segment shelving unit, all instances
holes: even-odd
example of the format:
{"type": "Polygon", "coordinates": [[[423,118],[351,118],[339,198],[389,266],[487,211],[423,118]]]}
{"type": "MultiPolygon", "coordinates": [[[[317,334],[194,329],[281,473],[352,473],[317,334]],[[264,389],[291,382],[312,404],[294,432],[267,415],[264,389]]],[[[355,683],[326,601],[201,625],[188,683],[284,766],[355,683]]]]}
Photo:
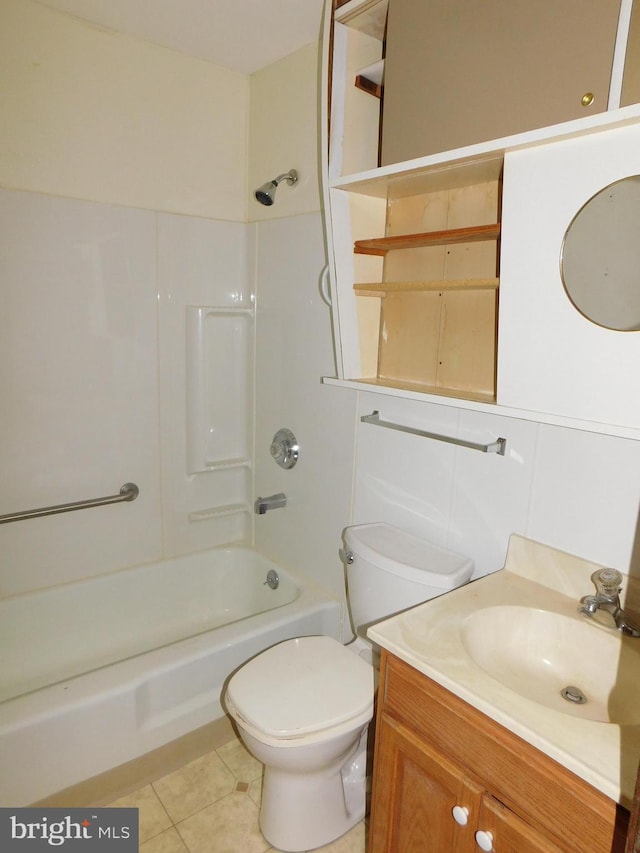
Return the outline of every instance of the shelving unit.
{"type": "MultiPolygon", "coordinates": [[[[505,393],[505,353],[516,362],[510,374],[531,356],[525,351],[514,353],[513,337],[509,332],[514,290],[523,276],[501,262],[501,256],[514,240],[514,212],[503,222],[503,185],[513,194],[509,165],[524,151],[535,152],[551,144],[582,139],[640,123],[640,103],[622,107],[610,96],[608,109],[586,116],[404,161],[380,166],[378,145],[381,127],[381,107],[366,83],[363,91],[354,86],[356,76],[369,80],[373,66],[386,76],[385,0],[349,0],[345,4],[328,1],[327,10],[333,13],[332,38],[325,38],[325,58],[330,108],[324,127],[323,191],[326,216],[337,374],[330,382],[386,394],[449,404],[481,411],[507,412],[512,404],[505,393]]],[[[520,226],[531,215],[522,199],[517,214],[521,252],[538,253],[537,236],[520,226]]],[[[575,425],[570,409],[544,411],[531,409],[533,419],[575,425]]],[[[627,36],[622,14],[613,66],[621,69],[627,36]]],[[[627,434],[624,422],[608,425],[585,422],[585,428],[627,434]]],[[[516,411],[527,417],[526,405],[516,411]]],[[[385,86],[392,81],[380,77],[385,86]]]]}

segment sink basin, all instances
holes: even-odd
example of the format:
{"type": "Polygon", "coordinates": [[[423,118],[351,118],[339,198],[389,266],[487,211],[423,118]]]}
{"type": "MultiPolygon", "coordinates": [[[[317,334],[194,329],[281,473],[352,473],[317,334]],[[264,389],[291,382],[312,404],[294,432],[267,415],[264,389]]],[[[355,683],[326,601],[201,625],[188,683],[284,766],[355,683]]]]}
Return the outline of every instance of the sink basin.
{"type": "Polygon", "coordinates": [[[620,725],[635,725],[640,723],[640,639],[626,638],[611,629],[602,628],[588,621],[545,610],[513,605],[497,605],[477,610],[466,617],[460,627],[461,638],[466,652],[477,665],[498,682],[526,698],[557,711],[587,720],[620,725]],[[564,688],[570,688],[567,699],[563,697],[564,688]]]}

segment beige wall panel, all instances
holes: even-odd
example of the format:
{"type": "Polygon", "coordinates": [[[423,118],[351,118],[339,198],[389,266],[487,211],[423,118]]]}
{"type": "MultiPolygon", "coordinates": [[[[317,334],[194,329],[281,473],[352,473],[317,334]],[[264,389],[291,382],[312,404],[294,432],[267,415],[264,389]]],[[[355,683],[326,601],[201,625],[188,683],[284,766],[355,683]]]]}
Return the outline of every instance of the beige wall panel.
{"type": "Polygon", "coordinates": [[[436,246],[411,249],[396,250],[388,253],[385,259],[384,276],[384,282],[405,281],[431,281],[442,280],[445,274],[446,254],[447,246],[436,246]]]}
{"type": "Polygon", "coordinates": [[[248,171],[249,185],[247,195],[249,221],[258,221],[318,211],[320,207],[318,176],[318,107],[317,80],[318,46],[312,43],[255,73],[250,78],[249,141],[248,171]],[[292,168],[298,171],[299,180],[293,187],[284,183],[278,188],[275,205],[266,207],[255,200],[254,189],[292,168]]]}
{"type": "Polygon", "coordinates": [[[361,371],[361,377],[347,377],[356,379],[361,378],[373,378],[377,376],[378,362],[378,344],[380,327],[381,297],[360,296],[356,302],[357,308],[358,326],[360,345],[361,371]]]}
{"type": "Polygon", "coordinates": [[[488,241],[487,242],[452,245],[446,247],[444,279],[449,280],[476,278],[492,278],[497,276],[497,241],[488,241]]]}
{"type": "MultiPolygon", "coordinates": [[[[475,225],[491,224],[499,221],[499,182],[495,181],[482,184],[450,190],[447,227],[452,229],[475,225]]],[[[444,279],[450,279],[494,277],[498,275],[498,247],[495,241],[472,243],[451,245],[447,247],[445,262],[444,279]]]]}
{"type": "Polygon", "coordinates": [[[438,191],[440,192],[423,193],[389,201],[387,215],[387,228],[385,236],[394,236],[426,231],[442,230],[448,228],[450,190],[438,191]]]}
{"type": "Polygon", "coordinates": [[[476,292],[459,292],[451,291],[443,293],[443,307],[441,320],[437,383],[438,387],[494,396],[495,390],[496,308],[496,291],[484,290],[476,292]]]}
{"type": "Polygon", "coordinates": [[[500,184],[497,180],[449,190],[447,227],[451,229],[477,225],[491,224],[499,221],[499,206],[500,184]]]}
{"type": "Polygon", "coordinates": [[[354,85],[355,78],[361,69],[379,60],[382,55],[382,45],[380,41],[349,27],[347,35],[348,42],[345,99],[345,121],[342,152],[342,163],[341,174],[351,174],[374,168],[378,165],[380,116],[380,100],[358,88],[354,85]]]}
{"type": "Polygon", "coordinates": [[[1,0],[0,11],[0,114],[0,183],[4,187],[134,207],[236,221],[246,219],[246,179],[249,77],[135,38],[102,29],[29,0],[1,0]]]}
{"type": "MultiPolygon", "coordinates": [[[[386,204],[384,199],[349,193],[348,196],[351,227],[351,236],[354,241],[361,239],[367,239],[384,234],[386,209],[386,204]]],[[[354,282],[378,282],[382,281],[384,259],[380,256],[360,254],[353,254],[354,270],[354,282]]]]}
{"type": "Polygon", "coordinates": [[[403,382],[414,382],[430,387],[435,385],[437,373],[437,350],[441,308],[441,295],[436,292],[410,292],[389,294],[383,300],[378,376],[382,379],[393,379],[403,382]]]}
{"type": "Polygon", "coordinates": [[[385,89],[381,164],[386,165],[600,112],[606,110],[619,8],[618,0],[540,0],[534,3],[509,0],[485,0],[481,3],[459,0],[390,0],[385,63],[385,89]],[[583,107],[580,100],[587,91],[596,95],[591,106],[583,107]]]}

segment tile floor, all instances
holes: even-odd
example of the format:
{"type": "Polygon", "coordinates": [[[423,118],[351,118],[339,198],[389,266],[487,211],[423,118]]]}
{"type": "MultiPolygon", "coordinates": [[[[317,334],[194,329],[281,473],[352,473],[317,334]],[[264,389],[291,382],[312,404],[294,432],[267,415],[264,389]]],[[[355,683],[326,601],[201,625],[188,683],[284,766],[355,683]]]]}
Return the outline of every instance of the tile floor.
{"type": "MultiPolygon", "coordinates": [[[[253,853],[276,852],[260,833],[258,819],[261,790],[262,765],[251,756],[240,741],[234,739],[221,747],[188,763],[183,767],[110,804],[114,806],[139,808],[139,853],[253,853]]],[[[344,836],[319,850],[325,853],[366,853],[365,828],[364,820],[344,836]]]]}

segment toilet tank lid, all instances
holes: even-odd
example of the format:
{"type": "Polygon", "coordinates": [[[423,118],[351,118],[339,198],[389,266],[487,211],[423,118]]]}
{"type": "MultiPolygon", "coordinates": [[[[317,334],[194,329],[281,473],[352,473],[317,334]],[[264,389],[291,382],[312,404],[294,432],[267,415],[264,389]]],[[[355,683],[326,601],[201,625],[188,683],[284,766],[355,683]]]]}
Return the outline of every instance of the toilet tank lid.
{"type": "Polygon", "coordinates": [[[373,523],[348,527],[345,531],[345,543],[350,551],[385,571],[412,581],[437,588],[452,589],[467,582],[473,573],[474,563],[470,558],[440,546],[386,523],[373,523]]]}

